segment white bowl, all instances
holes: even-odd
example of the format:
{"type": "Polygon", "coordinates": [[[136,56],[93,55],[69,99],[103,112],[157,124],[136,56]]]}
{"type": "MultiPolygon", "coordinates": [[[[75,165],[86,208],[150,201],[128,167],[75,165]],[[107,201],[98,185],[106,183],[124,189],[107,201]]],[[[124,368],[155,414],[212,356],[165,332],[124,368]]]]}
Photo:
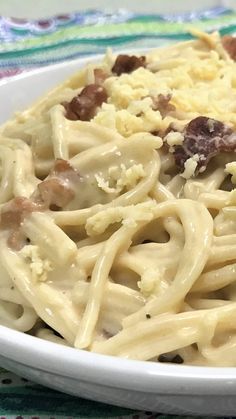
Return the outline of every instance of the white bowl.
{"type": "MultiPolygon", "coordinates": [[[[90,353],[49,342],[0,326],[0,365],[16,373],[34,381],[70,394],[116,405],[143,410],[149,410],[175,414],[213,415],[218,416],[234,415],[236,411],[236,368],[220,368],[198,367],[137,361],[133,361],[90,353]]],[[[72,62],[55,65],[28,73],[0,82],[0,122],[4,122],[14,111],[22,109],[47,90],[65,78],[85,64],[86,59],[80,59],[72,62]]]]}

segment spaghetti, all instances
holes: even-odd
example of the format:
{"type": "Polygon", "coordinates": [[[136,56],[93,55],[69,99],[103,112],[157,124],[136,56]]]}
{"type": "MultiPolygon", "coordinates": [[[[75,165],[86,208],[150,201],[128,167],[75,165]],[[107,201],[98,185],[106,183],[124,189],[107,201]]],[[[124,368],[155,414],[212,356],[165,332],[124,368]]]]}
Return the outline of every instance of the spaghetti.
{"type": "Polygon", "coordinates": [[[109,50],[102,63],[90,64],[25,111],[18,113],[0,129],[0,212],[0,323],[6,326],[63,344],[100,353],[141,360],[176,362],[199,365],[236,366],[236,191],[236,84],[235,41],[228,38],[222,41],[217,33],[210,34],[195,33],[198,39],[157,50],[140,57],[120,55],[116,59],[109,50]]]}

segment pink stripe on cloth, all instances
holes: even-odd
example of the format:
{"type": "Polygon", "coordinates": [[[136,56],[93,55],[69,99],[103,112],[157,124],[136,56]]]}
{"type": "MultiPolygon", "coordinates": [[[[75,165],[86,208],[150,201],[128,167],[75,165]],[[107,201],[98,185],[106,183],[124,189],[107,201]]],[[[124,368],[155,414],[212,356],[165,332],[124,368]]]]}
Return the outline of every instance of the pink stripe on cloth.
{"type": "Polygon", "coordinates": [[[7,77],[11,77],[19,74],[25,71],[25,70],[18,68],[12,68],[10,69],[0,69],[0,80],[7,77]]]}

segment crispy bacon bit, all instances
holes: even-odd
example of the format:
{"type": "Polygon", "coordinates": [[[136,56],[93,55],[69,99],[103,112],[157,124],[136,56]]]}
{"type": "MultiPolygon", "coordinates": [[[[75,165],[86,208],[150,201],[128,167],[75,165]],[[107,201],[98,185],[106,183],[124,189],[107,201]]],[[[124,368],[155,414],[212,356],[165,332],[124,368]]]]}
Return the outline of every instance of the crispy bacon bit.
{"type": "Polygon", "coordinates": [[[68,161],[61,159],[57,159],[52,170],[47,178],[38,185],[38,189],[42,200],[50,209],[58,209],[62,208],[68,204],[74,197],[75,193],[73,189],[73,185],[79,180],[79,174],[77,170],[72,167],[68,161]]]}
{"type": "Polygon", "coordinates": [[[40,204],[33,202],[29,199],[24,197],[16,197],[8,203],[3,206],[1,213],[1,227],[6,228],[19,227],[22,222],[26,216],[35,211],[39,211],[43,208],[40,204]]]}
{"type": "Polygon", "coordinates": [[[58,178],[51,178],[53,179],[48,179],[42,182],[38,185],[39,192],[42,199],[49,207],[49,208],[53,208],[53,206],[60,208],[64,207],[66,205],[72,200],[74,196],[74,192],[58,178]]]}
{"type": "Polygon", "coordinates": [[[8,229],[10,233],[8,239],[8,246],[15,250],[20,250],[24,244],[24,239],[20,231],[20,227],[26,217],[30,214],[35,211],[41,211],[45,209],[43,204],[41,203],[34,202],[27,198],[23,197],[16,197],[8,203],[4,205],[1,211],[1,215],[0,228],[4,229],[8,229]]]}
{"type": "Polygon", "coordinates": [[[80,177],[78,170],[73,167],[69,162],[69,161],[62,159],[56,159],[54,165],[54,166],[51,170],[48,177],[52,177],[56,176],[65,181],[70,182],[74,182],[76,183],[80,177]]]}
{"type": "Polygon", "coordinates": [[[60,175],[63,173],[70,171],[75,171],[75,170],[70,164],[67,160],[61,159],[56,159],[54,165],[54,166],[50,172],[50,175],[60,175]]]}
{"type": "Polygon", "coordinates": [[[160,136],[160,131],[158,130],[153,130],[155,131],[151,131],[151,134],[154,136],[160,136]]]}
{"type": "Polygon", "coordinates": [[[80,178],[78,171],[72,167],[68,161],[61,159],[57,159],[47,178],[38,185],[38,190],[30,199],[23,197],[17,197],[5,204],[1,210],[0,217],[0,228],[9,231],[8,242],[9,247],[15,250],[19,250],[26,244],[27,240],[24,236],[20,228],[25,218],[34,211],[43,211],[49,208],[55,210],[60,209],[68,204],[74,197],[76,184],[80,178]]]}
{"type": "Polygon", "coordinates": [[[227,35],[222,37],[222,43],[225,49],[233,60],[236,61],[236,37],[232,37],[232,36],[227,35]]]}
{"type": "Polygon", "coordinates": [[[136,57],[138,56],[132,56],[121,54],[122,55],[118,55],[112,68],[112,72],[119,76],[123,73],[130,73],[139,68],[140,67],[145,67],[146,63],[146,57],[144,56],[136,57]]]}
{"type": "Polygon", "coordinates": [[[170,112],[175,111],[175,109],[176,109],[174,105],[170,103],[170,101],[172,97],[172,96],[170,93],[165,95],[164,94],[160,94],[156,97],[152,97],[153,103],[153,108],[154,110],[158,110],[161,114],[163,118],[170,112]]]}
{"type": "Polygon", "coordinates": [[[103,102],[107,102],[107,93],[104,87],[100,85],[96,84],[90,84],[83,89],[80,94],[73,98],[70,102],[66,102],[62,103],[66,111],[66,118],[70,120],[76,120],[89,121],[95,116],[97,107],[101,106],[103,102]]]}
{"type": "Polygon", "coordinates": [[[97,69],[94,69],[94,74],[95,84],[98,85],[102,85],[107,78],[108,78],[108,74],[103,70],[99,68],[95,68],[97,69]]]}
{"type": "Polygon", "coordinates": [[[194,155],[198,155],[198,161],[195,175],[199,172],[203,172],[211,158],[221,152],[236,152],[236,135],[229,126],[217,120],[208,117],[200,116],[191,121],[185,128],[183,145],[175,147],[174,155],[176,164],[178,166],[183,170],[185,162],[194,155]]]}

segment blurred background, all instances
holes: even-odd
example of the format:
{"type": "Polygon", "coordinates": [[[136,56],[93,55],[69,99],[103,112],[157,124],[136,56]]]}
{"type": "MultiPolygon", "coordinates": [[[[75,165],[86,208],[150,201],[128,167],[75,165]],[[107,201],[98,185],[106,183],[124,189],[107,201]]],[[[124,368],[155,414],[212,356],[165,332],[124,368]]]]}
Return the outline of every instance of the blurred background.
{"type": "Polygon", "coordinates": [[[205,8],[210,8],[216,6],[224,6],[234,8],[236,8],[236,0],[163,0],[150,0],[146,1],[136,0],[59,0],[0,0],[0,15],[11,16],[22,18],[26,17],[31,18],[38,18],[47,17],[59,13],[67,13],[91,8],[96,9],[110,9],[114,10],[120,8],[128,8],[131,10],[138,12],[154,12],[159,13],[178,12],[182,12],[194,10],[199,10],[205,8]]]}
{"type": "Polygon", "coordinates": [[[110,0],[0,0],[0,79],[12,76],[36,68],[95,54],[104,53],[108,46],[115,50],[129,50],[155,48],[161,45],[183,40],[191,39],[190,25],[202,30],[210,32],[218,30],[221,35],[236,33],[236,0],[110,0]]]}

